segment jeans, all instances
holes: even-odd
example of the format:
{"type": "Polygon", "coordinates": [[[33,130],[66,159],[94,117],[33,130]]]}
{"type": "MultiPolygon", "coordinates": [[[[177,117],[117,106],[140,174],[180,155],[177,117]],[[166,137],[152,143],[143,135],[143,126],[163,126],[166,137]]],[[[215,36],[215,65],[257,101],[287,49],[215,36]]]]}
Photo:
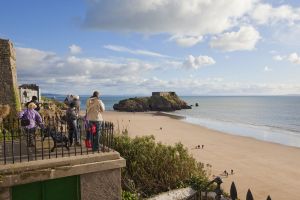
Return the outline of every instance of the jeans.
{"type": "Polygon", "coordinates": [[[70,126],[69,127],[69,139],[71,146],[73,143],[73,138],[74,138],[76,143],[80,143],[80,137],[79,132],[77,128],[77,120],[73,120],[70,126]]]}
{"type": "Polygon", "coordinates": [[[89,129],[91,129],[91,128],[95,123],[96,127],[96,133],[94,134],[93,135],[90,131],[89,136],[90,137],[92,144],[92,150],[94,151],[98,151],[99,149],[99,143],[101,135],[101,129],[102,121],[89,121],[89,129]]]}
{"type": "Polygon", "coordinates": [[[35,146],[35,136],[36,128],[31,128],[29,129],[25,129],[27,145],[29,147],[35,146]]]}

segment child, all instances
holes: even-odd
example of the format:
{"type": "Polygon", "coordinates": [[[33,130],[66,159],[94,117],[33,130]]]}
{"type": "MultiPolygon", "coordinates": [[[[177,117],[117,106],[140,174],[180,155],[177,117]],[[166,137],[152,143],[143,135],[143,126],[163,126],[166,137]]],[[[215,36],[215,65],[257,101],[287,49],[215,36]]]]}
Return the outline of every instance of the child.
{"type": "Polygon", "coordinates": [[[87,119],[87,117],[85,114],[84,119],[84,124],[86,132],[86,138],[85,142],[86,148],[92,148],[91,139],[91,132],[89,127],[89,123],[87,119]]]}

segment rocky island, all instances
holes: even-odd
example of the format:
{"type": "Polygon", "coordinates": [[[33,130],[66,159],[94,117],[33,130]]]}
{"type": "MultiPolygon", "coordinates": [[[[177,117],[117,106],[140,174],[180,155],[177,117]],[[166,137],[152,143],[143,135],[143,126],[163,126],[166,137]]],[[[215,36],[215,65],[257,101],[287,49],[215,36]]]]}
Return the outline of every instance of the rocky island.
{"type": "Polygon", "coordinates": [[[118,111],[133,112],[158,111],[172,111],[184,109],[191,109],[191,106],[187,105],[187,103],[179,98],[176,94],[175,92],[152,92],[152,96],[150,97],[138,97],[121,100],[118,104],[114,104],[113,108],[118,111]]]}

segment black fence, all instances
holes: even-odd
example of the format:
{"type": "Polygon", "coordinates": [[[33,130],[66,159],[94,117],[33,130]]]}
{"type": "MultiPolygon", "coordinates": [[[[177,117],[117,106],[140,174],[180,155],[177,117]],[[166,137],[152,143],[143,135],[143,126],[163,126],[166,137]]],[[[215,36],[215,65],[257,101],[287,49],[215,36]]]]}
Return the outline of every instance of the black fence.
{"type": "MultiPolygon", "coordinates": [[[[187,200],[242,200],[242,198],[237,196],[237,190],[234,182],[232,182],[229,195],[225,194],[223,194],[223,190],[221,188],[221,184],[223,183],[220,177],[217,177],[207,185],[207,188],[211,185],[215,183],[216,183],[216,187],[214,191],[210,192],[206,191],[198,191],[188,198],[187,200]]],[[[252,193],[250,189],[248,189],[246,196],[246,200],[254,200],[252,193]]],[[[269,196],[265,199],[267,200],[271,200],[271,197],[269,196]]]]}
{"type": "Polygon", "coordinates": [[[113,143],[114,125],[110,122],[102,122],[100,126],[100,134],[98,140],[97,139],[96,134],[93,134],[83,118],[78,119],[76,125],[78,133],[72,136],[78,136],[73,138],[74,142],[72,144],[69,135],[69,130],[68,123],[59,116],[55,117],[51,117],[43,118],[43,124],[42,128],[37,128],[33,131],[20,126],[20,119],[5,119],[0,122],[0,164],[7,164],[32,161],[35,160],[40,160],[71,156],[92,154],[96,153],[112,151],[113,143]],[[87,134],[90,134],[90,140],[86,140],[87,134]]]}

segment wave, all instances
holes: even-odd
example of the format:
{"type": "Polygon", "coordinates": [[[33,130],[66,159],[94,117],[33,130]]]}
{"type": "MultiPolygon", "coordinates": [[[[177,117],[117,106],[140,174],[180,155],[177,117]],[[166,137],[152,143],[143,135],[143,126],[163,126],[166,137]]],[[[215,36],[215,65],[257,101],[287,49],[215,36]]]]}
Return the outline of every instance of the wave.
{"type": "Polygon", "coordinates": [[[296,147],[300,147],[300,132],[294,130],[284,129],[280,128],[282,127],[267,126],[251,124],[240,123],[236,122],[231,122],[223,120],[216,120],[205,118],[198,118],[186,116],[184,120],[185,122],[203,126],[207,128],[223,132],[229,134],[247,137],[253,138],[259,140],[290,146],[296,147]]]}

